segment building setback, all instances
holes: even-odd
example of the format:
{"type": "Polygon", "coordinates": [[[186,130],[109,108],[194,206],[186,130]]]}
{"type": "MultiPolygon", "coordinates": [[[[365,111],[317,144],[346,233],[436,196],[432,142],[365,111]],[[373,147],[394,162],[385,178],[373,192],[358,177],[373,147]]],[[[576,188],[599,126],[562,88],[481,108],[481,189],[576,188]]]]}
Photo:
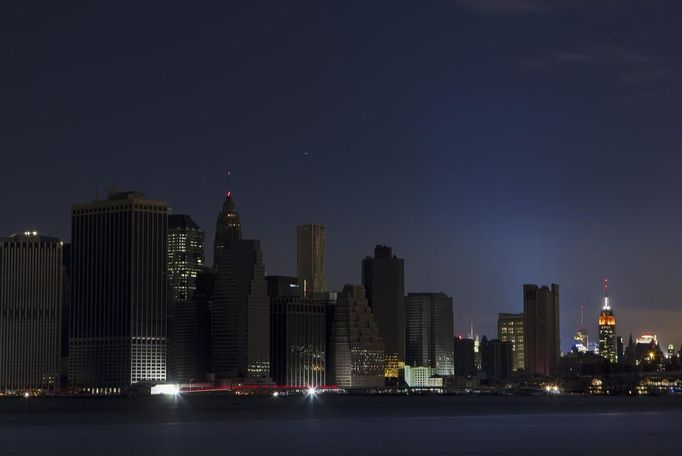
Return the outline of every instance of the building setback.
{"type": "Polygon", "coordinates": [[[390,247],[379,245],[375,247],[374,256],[365,258],[362,262],[362,279],[367,295],[368,302],[384,341],[386,362],[385,377],[390,378],[398,378],[400,369],[404,366],[405,358],[405,314],[404,291],[404,260],[393,255],[390,247]]]}
{"type": "Polygon", "coordinates": [[[551,287],[527,284],[523,285],[524,298],[524,355],[525,369],[527,373],[549,376],[556,375],[558,371],[560,354],[559,297],[559,288],[558,284],[552,284],[551,287]]]}
{"type": "Polygon", "coordinates": [[[525,364],[524,359],[524,317],[523,313],[500,313],[498,317],[498,339],[504,342],[511,342],[513,354],[512,365],[512,370],[524,369],[525,364]]]}
{"type": "Polygon", "coordinates": [[[139,192],[110,194],[107,200],[75,205],[72,216],[71,289],[71,318],[69,348],[69,380],[72,385],[86,389],[96,388],[96,392],[114,392],[139,382],[163,382],[166,378],[167,242],[167,203],[148,199],[139,192]]]}
{"type": "Polygon", "coordinates": [[[412,293],[408,294],[405,301],[406,311],[406,363],[412,367],[421,366],[432,367],[437,375],[448,376],[454,375],[453,348],[453,299],[442,293],[412,293]]]}
{"type": "Polygon", "coordinates": [[[305,295],[326,292],[326,274],[325,251],[325,230],[324,226],[317,224],[297,225],[297,277],[304,281],[305,295]]]}
{"type": "Polygon", "coordinates": [[[338,297],[335,308],[330,345],[330,356],[332,372],[330,383],[346,388],[384,387],[384,344],[370,308],[367,301],[364,287],[355,285],[346,285],[338,297]]]}
{"type": "Polygon", "coordinates": [[[217,227],[225,231],[216,232],[215,250],[218,255],[217,261],[215,289],[211,312],[211,320],[213,371],[218,381],[233,382],[260,383],[269,378],[270,372],[269,313],[270,313],[262,254],[259,240],[241,240],[241,229],[237,229],[234,220],[239,220],[230,194],[228,193],[221,213],[219,213],[217,227]]]}
{"type": "Polygon", "coordinates": [[[0,392],[33,389],[53,390],[59,383],[61,340],[61,317],[63,290],[62,242],[55,238],[40,236],[35,232],[28,232],[0,239],[0,392]]]}
{"type": "Polygon", "coordinates": [[[268,288],[272,290],[270,294],[270,343],[271,369],[273,381],[279,385],[314,387],[324,385],[326,380],[326,359],[325,301],[301,296],[297,278],[268,277],[268,288]],[[299,291],[298,296],[294,290],[299,291]],[[287,284],[295,286],[285,286],[287,284]]]}

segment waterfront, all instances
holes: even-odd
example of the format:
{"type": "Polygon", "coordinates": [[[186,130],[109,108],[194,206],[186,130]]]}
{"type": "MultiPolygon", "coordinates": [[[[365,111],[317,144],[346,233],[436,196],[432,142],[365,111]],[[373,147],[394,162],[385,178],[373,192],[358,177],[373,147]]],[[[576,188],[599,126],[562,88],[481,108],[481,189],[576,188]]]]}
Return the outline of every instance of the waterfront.
{"type": "Polygon", "coordinates": [[[682,416],[682,399],[675,397],[643,398],[595,397],[532,397],[434,396],[387,397],[371,396],[321,396],[314,399],[298,396],[272,398],[186,395],[181,397],[8,399],[0,401],[0,451],[1,455],[28,454],[110,455],[127,454],[217,454],[221,455],[266,454],[338,455],[353,454],[596,454],[680,454],[676,429],[682,416]]]}

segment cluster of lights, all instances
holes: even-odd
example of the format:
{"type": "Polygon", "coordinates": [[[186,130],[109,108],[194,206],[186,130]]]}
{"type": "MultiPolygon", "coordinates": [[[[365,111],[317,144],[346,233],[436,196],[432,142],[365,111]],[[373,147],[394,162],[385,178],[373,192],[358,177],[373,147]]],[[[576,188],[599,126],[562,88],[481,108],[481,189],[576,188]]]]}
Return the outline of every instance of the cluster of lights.
{"type": "Polygon", "coordinates": [[[560,390],[558,386],[554,385],[548,385],[545,387],[545,391],[549,394],[559,394],[560,392],[560,390]]]}

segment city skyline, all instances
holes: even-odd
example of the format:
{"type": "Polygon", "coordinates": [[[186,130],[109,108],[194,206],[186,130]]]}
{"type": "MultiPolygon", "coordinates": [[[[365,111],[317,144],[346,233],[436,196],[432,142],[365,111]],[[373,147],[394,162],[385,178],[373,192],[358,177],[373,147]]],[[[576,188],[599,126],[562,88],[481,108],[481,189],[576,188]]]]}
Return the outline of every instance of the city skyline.
{"type": "MultiPolygon", "coordinates": [[[[607,2],[552,2],[547,8],[483,8],[470,1],[443,2],[416,9],[408,2],[392,2],[390,8],[356,4],[328,9],[321,5],[221,6],[199,10],[167,2],[163,8],[138,5],[135,17],[111,6],[40,5],[9,8],[0,29],[1,45],[7,52],[6,70],[0,76],[5,121],[0,126],[0,148],[5,159],[0,178],[10,190],[0,201],[2,235],[30,230],[69,240],[69,205],[105,195],[107,188],[136,189],[168,202],[176,214],[189,214],[213,240],[216,208],[227,190],[235,192],[247,237],[261,240],[268,274],[295,274],[295,225],[316,222],[327,228],[327,279],[330,290],[360,281],[358,263],[377,244],[391,245],[405,260],[405,290],[442,291],[454,298],[456,334],[466,334],[470,316],[479,334],[495,335],[496,313],[522,311],[521,283],[558,283],[562,286],[562,350],[568,350],[583,305],[592,341],[596,336],[602,277],[609,276],[620,337],[651,331],[679,347],[680,294],[674,286],[682,268],[679,146],[676,110],[681,100],[678,18],[682,5],[652,6],[625,0],[617,7],[607,2]]],[[[209,266],[212,248],[206,246],[209,266]]]]}

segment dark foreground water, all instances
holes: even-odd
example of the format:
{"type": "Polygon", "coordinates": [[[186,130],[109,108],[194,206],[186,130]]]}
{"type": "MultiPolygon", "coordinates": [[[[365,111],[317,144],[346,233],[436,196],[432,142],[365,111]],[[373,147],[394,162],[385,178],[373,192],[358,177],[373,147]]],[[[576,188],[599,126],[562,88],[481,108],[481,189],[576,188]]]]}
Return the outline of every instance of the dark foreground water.
{"type": "Polygon", "coordinates": [[[348,397],[322,396],[312,400],[300,397],[250,398],[192,395],[182,397],[5,399],[0,401],[0,455],[186,455],[325,455],[508,454],[531,455],[653,455],[682,454],[682,398],[506,397],[447,396],[441,397],[348,397]]]}

